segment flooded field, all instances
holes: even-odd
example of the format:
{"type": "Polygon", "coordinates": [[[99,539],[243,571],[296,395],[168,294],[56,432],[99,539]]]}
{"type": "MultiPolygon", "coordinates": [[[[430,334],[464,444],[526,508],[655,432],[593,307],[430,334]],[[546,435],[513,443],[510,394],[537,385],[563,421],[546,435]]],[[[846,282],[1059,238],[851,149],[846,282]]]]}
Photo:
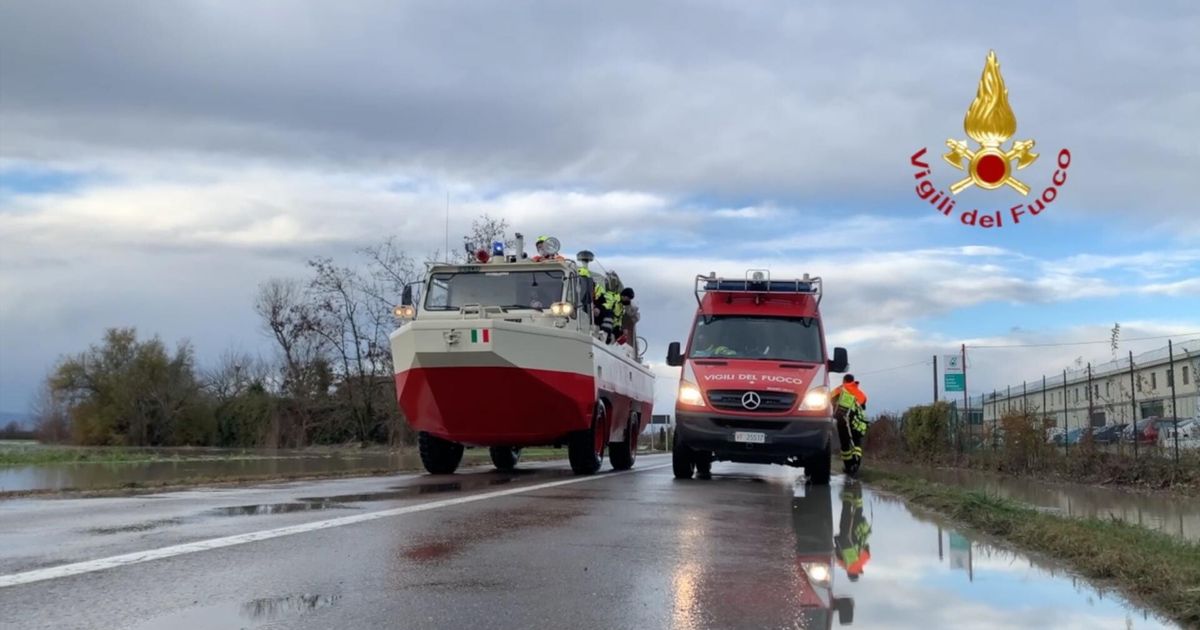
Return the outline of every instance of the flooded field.
{"type": "Polygon", "coordinates": [[[136,485],[151,486],[192,479],[298,476],[362,471],[415,469],[421,465],[414,451],[390,451],[380,450],[315,452],[311,451],[225,449],[142,449],[137,452],[155,458],[151,461],[92,461],[0,466],[0,492],[36,490],[97,489],[136,485]]]}
{"type": "Polygon", "coordinates": [[[1053,483],[1029,479],[1010,478],[983,472],[958,469],[934,469],[888,465],[889,469],[950,485],[979,490],[1025,503],[1031,506],[1066,516],[1121,520],[1189,540],[1200,541],[1200,499],[1152,494],[1077,484],[1053,483]]]}

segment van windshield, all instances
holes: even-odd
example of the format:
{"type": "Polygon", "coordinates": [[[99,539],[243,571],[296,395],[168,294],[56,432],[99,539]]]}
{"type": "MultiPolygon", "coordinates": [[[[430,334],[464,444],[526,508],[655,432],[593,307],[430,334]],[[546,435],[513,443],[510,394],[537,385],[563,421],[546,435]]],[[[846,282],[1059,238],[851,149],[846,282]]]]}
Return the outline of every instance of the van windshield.
{"type": "Polygon", "coordinates": [[[734,316],[702,316],[697,319],[690,347],[690,358],[713,358],[717,357],[819,363],[824,361],[819,325],[815,318],[760,317],[734,316]]]}
{"type": "Polygon", "coordinates": [[[436,273],[431,276],[425,303],[425,310],[458,310],[465,305],[495,306],[520,309],[548,309],[552,303],[562,300],[564,283],[562,271],[504,271],[500,272],[474,272],[436,273]]]}

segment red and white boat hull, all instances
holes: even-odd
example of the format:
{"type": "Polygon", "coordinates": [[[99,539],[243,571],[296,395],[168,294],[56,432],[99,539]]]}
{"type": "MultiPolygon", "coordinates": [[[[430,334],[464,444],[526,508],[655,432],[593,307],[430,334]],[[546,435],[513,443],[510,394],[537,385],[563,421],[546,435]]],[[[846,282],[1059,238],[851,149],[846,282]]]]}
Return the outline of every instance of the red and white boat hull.
{"type": "Polygon", "coordinates": [[[653,378],[649,371],[625,353],[626,348],[606,346],[589,336],[573,330],[488,319],[416,320],[397,330],[391,337],[398,402],[411,426],[447,440],[477,446],[527,446],[560,443],[568,433],[589,428],[596,400],[605,402],[611,439],[622,440],[627,419],[636,411],[640,420],[637,431],[648,421],[653,398],[653,378]]]}

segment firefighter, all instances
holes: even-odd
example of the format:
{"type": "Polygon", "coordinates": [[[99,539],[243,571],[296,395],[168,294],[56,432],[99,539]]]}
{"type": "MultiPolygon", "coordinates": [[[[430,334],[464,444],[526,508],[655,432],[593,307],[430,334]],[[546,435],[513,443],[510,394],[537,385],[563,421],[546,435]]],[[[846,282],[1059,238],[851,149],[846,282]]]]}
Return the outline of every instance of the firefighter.
{"type": "Polygon", "coordinates": [[[620,302],[618,294],[608,289],[605,280],[595,283],[593,303],[595,314],[595,321],[605,336],[605,343],[612,344],[616,337],[614,327],[619,318],[617,312],[620,302]]]}
{"type": "Polygon", "coordinates": [[[860,467],[863,455],[863,437],[866,431],[865,408],[868,397],[863,393],[853,375],[845,374],[842,385],[834,389],[831,395],[841,448],[841,456],[845,473],[854,475],[860,467]]]}
{"type": "Polygon", "coordinates": [[[545,245],[549,237],[542,235],[544,236],[539,236],[535,242],[535,247],[537,254],[533,257],[533,261],[537,262],[546,261],[558,261],[565,260],[565,258],[556,252],[552,254],[547,254],[545,250],[545,245]]]}
{"type": "Polygon", "coordinates": [[[838,533],[835,539],[835,547],[836,561],[843,569],[851,581],[857,581],[864,571],[865,566],[870,560],[869,536],[871,532],[870,524],[864,516],[863,507],[862,491],[857,482],[846,484],[841,494],[842,505],[838,533]]]}
{"type": "Polygon", "coordinates": [[[635,296],[634,290],[628,286],[620,291],[617,302],[614,307],[614,316],[619,332],[617,343],[621,344],[625,343],[631,338],[636,338],[635,327],[640,318],[640,313],[638,307],[632,303],[635,296]]]}

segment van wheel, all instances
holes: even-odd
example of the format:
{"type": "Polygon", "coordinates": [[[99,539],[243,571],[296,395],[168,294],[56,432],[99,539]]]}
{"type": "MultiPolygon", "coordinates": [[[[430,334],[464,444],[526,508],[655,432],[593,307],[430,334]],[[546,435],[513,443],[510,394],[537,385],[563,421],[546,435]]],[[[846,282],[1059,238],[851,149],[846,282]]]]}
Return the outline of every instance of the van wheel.
{"type": "Polygon", "coordinates": [[[591,427],[585,430],[573,432],[568,439],[568,457],[573,472],[577,475],[593,475],[601,468],[605,444],[607,443],[607,435],[605,431],[607,416],[603,403],[598,402],[595,406],[591,427]]]}
{"type": "Polygon", "coordinates": [[[816,485],[829,485],[831,474],[831,468],[832,448],[831,444],[827,444],[825,448],[817,455],[811,459],[805,467],[805,474],[809,483],[816,485]]]}
{"type": "Polygon", "coordinates": [[[464,449],[462,444],[457,443],[442,439],[426,432],[418,432],[418,446],[420,458],[425,469],[432,474],[453,474],[462,460],[464,449]]]}
{"type": "Polygon", "coordinates": [[[637,414],[632,414],[626,428],[623,442],[609,443],[609,460],[615,470],[628,470],[632,468],[635,462],[637,453],[637,428],[639,424],[637,414]]]}
{"type": "Polygon", "coordinates": [[[708,452],[697,453],[693,452],[692,457],[695,463],[697,479],[711,479],[711,470],[713,458],[713,454],[708,452]]]}
{"type": "Polygon", "coordinates": [[[691,479],[695,473],[696,465],[694,454],[686,445],[682,444],[677,429],[672,449],[672,462],[674,475],[676,479],[691,479]]]}
{"type": "Polygon", "coordinates": [[[521,449],[514,447],[491,447],[489,450],[490,457],[496,469],[503,471],[510,471],[514,469],[519,461],[520,457],[521,449]]]}

